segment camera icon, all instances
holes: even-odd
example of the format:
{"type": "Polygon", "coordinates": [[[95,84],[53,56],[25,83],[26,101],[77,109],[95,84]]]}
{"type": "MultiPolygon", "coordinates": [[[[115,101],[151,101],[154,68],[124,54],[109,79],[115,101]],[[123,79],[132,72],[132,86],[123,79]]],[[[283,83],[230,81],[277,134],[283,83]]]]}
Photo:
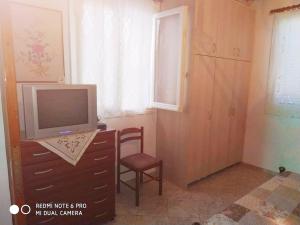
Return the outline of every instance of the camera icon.
{"type": "Polygon", "coordinates": [[[10,213],[13,215],[15,215],[19,213],[20,212],[25,215],[29,214],[31,212],[31,208],[30,206],[25,204],[26,205],[22,205],[20,209],[18,205],[11,205],[9,209],[10,213]]]}

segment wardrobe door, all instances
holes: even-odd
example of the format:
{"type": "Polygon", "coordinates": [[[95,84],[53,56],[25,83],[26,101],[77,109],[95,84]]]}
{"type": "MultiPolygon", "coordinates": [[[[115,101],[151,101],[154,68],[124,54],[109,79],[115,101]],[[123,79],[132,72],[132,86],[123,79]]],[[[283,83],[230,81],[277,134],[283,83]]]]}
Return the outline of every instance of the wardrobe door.
{"type": "Polygon", "coordinates": [[[195,5],[195,16],[194,25],[193,46],[193,50],[194,54],[199,54],[203,55],[216,56],[217,46],[217,39],[218,25],[220,18],[220,0],[196,0],[195,5]]]}
{"type": "Polygon", "coordinates": [[[250,63],[237,61],[235,67],[235,77],[234,81],[232,108],[231,116],[231,121],[230,136],[229,141],[230,145],[228,157],[228,164],[231,165],[241,161],[242,159],[243,147],[245,131],[245,127],[247,111],[248,93],[249,89],[250,75],[250,63]]]}
{"type": "Polygon", "coordinates": [[[252,57],[253,38],[254,30],[255,15],[255,11],[252,9],[246,6],[242,5],[239,6],[238,15],[238,24],[239,22],[238,28],[238,32],[237,36],[238,38],[237,45],[238,43],[237,55],[237,59],[248,61],[250,61],[252,57]]]}
{"type": "Polygon", "coordinates": [[[211,173],[224,168],[227,166],[227,160],[229,148],[230,115],[231,111],[232,97],[232,93],[234,77],[235,62],[234,60],[220,59],[216,59],[216,67],[214,88],[213,105],[213,112],[211,126],[211,149],[209,163],[211,173]]]}
{"type": "Polygon", "coordinates": [[[208,165],[208,159],[210,152],[209,142],[210,140],[210,129],[212,104],[215,69],[215,58],[205,56],[195,55],[193,58],[193,70],[190,79],[190,87],[189,118],[189,124],[188,147],[188,181],[191,182],[201,178],[209,174],[208,165]]]}
{"type": "Polygon", "coordinates": [[[233,0],[220,0],[218,1],[222,10],[220,11],[219,20],[218,34],[217,47],[217,56],[224,58],[235,59],[237,58],[238,49],[237,42],[237,36],[238,32],[239,20],[241,18],[238,18],[240,3],[237,2],[233,0]]]}

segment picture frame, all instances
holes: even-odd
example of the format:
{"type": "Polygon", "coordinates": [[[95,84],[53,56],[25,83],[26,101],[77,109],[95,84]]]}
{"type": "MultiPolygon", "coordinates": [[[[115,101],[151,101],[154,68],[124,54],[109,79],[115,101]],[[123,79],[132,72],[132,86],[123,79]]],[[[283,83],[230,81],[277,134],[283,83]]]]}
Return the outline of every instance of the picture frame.
{"type": "Polygon", "coordinates": [[[70,77],[69,43],[68,20],[68,5],[67,1],[40,1],[36,0],[28,1],[18,0],[18,1],[9,1],[12,29],[12,35],[14,51],[16,78],[17,83],[64,83],[69,81],[70,77]]]}

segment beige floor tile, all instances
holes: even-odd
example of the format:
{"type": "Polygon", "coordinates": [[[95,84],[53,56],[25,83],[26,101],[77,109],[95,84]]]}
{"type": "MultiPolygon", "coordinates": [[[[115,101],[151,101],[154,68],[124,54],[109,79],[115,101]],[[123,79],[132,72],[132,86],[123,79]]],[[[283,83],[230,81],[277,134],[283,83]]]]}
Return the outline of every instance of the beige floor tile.
{"type": "MultiPolygon", "coordinates": [[[[191,225],[195,222],[204,222],[213,215],[220,212],[252,190],[270,179],[272,175],[258,168],[243,164],[239,164],[218,173],[210,176],[190,186],[186,189],[181,188],[168,181],[163,182],[163,196],[158,196],[158,189],[157,182],[142,184],[141,193],[140,207],[135,207],[135,201],[134,192],[125,186],[121,185],[121,193],[116,195],[116,219],[106,225],[191,225]]],[[[130,182],[134,185],[134,180],[130,182]]]]}

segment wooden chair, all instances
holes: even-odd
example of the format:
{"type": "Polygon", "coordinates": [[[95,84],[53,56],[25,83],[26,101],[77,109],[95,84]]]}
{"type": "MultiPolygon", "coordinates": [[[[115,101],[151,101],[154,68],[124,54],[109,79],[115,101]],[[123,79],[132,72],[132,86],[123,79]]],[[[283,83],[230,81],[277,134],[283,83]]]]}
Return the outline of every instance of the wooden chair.
{"type": "Polygon", "coordinates": [[[143,152],[143,135],[144,137],[143,127],[139,128],[128,128],[117,132],[117,192],[120,193],[120,184],[121,182],[130,188],[135,191],[136,199],[136,206],[139,206],[140,184],[155,180],[159,182],[159,195],[162,195],[162,180],[163,164],[162,160],[160,160],[144,153],[143,152]],[[131,155],[121,158],[121,144],[130,141],[134,140],[140,140],[140,148],[141,152],[136,154],[131,155]],[[130,185],[121,179],[121,174],[122,174],[134,171],[136,175],[136,183],[135,187],[130,185]],[[155,177],[149,174],[145,173],[145,171],[159,166],[159,176],[155,177]],[[120,172],[120,166],[122,165],[129,169],[125,171],[120,172]],[[143,180],[143,174],[152,179],[145,182],[143,180]]]}

